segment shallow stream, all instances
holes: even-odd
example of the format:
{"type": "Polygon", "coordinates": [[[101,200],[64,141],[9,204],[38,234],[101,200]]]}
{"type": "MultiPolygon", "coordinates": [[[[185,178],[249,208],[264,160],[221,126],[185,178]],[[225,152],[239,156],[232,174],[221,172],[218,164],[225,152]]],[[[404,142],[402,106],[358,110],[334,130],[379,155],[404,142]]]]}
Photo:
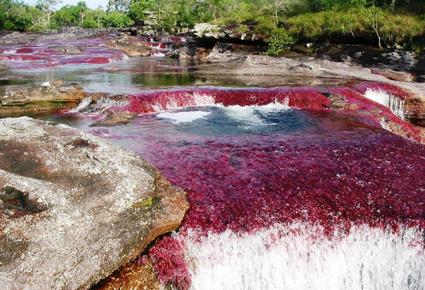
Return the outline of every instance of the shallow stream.
{"type": "Polygon", "coordinates": [[[62,123],[84,130],[135,152],[156,166],[171,182],[187,191],[190,207],[178,232],[157,241],[145,254],[149,257],[162,284],[185,289],[425,289],[424,231],[425,227],[425,146],[389,132],[379,121],[362,111],[375,109],[384,112],[385,119],[396,120],[403,126],[407,126],[401,119],[402,96],[390,88],[372,84],[367,87],[303,87],[285,83],[291,87],[238,89],[250,84],[209,77],[205,78],[195,75],[196,64],[156,58],[139,58],[103,63],[42,67],[19,66],[0,80],[1,84],[39,83],[60,80],[80,83],[86,91],[128,95],[120,105],[109,100],[94,106],[91,99],[74,111],[62,112],[41,118],[62,123]],[[92,126],[109,112],[124,109],[138,115],[127,124],[112,127],[92,126]],[[338,94],[353,102],[358,111],[335,111],[330,109],[329,94],[338,94]]]}

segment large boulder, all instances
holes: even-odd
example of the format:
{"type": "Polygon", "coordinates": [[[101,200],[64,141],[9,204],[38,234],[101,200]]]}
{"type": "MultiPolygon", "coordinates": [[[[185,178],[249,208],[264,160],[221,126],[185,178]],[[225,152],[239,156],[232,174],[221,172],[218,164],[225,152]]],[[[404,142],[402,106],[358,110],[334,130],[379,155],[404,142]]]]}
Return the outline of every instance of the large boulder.
{"type": "Polygon", "coordinates": [[[86,289],[111,273],[140,254],[145,247],[158,236],[176,229],[180,223],[188,206],[184,192],[173,186],[151,165],[134,154],[95,137],[64,125],[56,125],[26,117],[0,119],[0,284],[2,289],[86,289]]]}

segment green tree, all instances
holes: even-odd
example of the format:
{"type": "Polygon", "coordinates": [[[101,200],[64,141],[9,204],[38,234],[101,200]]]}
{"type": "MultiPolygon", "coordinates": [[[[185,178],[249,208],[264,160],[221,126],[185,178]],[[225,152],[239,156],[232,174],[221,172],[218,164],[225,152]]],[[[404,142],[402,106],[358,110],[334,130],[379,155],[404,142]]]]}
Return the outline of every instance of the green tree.
{"type": "Polygon", "coordinates": [[[37,8],[43,12],[45,17],[40,17],[35,25],[39,26],[43,30],[51,27],[51,20],[52,16],[55,6],[61,3],[61,1],[59,0],[37,0],[36,8],[37,8]]]}

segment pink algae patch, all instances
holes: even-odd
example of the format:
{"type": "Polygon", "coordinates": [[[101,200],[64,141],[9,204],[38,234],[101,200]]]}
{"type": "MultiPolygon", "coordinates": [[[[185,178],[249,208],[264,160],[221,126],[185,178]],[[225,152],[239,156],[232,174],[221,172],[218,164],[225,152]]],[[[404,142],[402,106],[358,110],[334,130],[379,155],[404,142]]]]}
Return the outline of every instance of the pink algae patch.
{"type": "MultiPolygon", "coordinates": [[[[130,97],[130,104],[126,109],[143,114],[173,108],[196,106],[202,104],[245,105],[262,105],[278,102],[305,109],[305,113],[317,118],[318,126],[313,130],[307,130],[297,134],[274,134],[238,136],[195,137],[191,135],[184,136],[183,141],[172,136],[146,135],[138,152],[159,168],[170,181],[186,190],[191,206],[178,233],[183,236],[195,229],[199,235],[230,230],[234,232],[251,232],[278,224],[284,224],[296,221],[321,225],[329,235],[336,229],[349,232],[353,225],[366,225],[398,231],[399,227],[412,226],[425,230],[425,147],[384,130],[378,125],[383,117],[400,125],[415,141],[418,137],[418,130],[395,116],[388,108],[365,98],[360,92],[370,88],[383,90],[400,97],[405,93],[400,89],[380,84],[362,83],[353,87],[321,88],[229,89],[196,88],[173,91],[154,91],[130,97]],[[334,113],[329,110],[331,103],[326,94],[342,95],[348,103],[355,106],[354,115],[349,106],[345,109],[346,113],[334,113]]],[[[157,273],[162,283],[175,285],[180,289],[188,289],[190,285],[190,276],[185,263],[181,243],[173,238],[167,237],[153,246],[149,253],[157,273]]]]}
{"type": "Polygon", "coordinates": [[[36,43],[32,43],[31,46],[6,46],[0,48],[0,61],[7,63],[12,69],[29,69],[46,68],[71,64],[102,64],[123,59],[124,54],[120,51],[106,47],[103,40],[99,39],[87,39],[83,40],[52,40],[36,43]]]}
{"type": "Polygon", "coordinates": [[[318,109],[323,109],[329,107],[330,103],[329,99],[318,90],[314,88],[284,88],[266,89],[225,89],[203,88],[187,89],[168,91],[154,91],[132,96],[130,98],[130,104],[127,109],[130,111],[140,113],[151,113],[160,110],[166,110],[172,108],[176,108],[193,106],[221,104],[225,106],[238,105],[242,106],[257,105],[265,105],[275,102],[286,103],[290,106],[299,108],[318,109]]]}
{"type": "MultiPolygon", "coordinates": [[[[351,126],[330,129],[324,137],[309,133],[291,138],[276,136],[250,137],[246,140],[223,139],[219,140],[206,140],[202,143],[194,142],[185,146],[156,145],[147,156],[173,183],[186,189],[191,206],[180,229],[180,234],[184,235],[188,230],[195,229],[201,234],[231,230],[235,232],[250,232],[280,223],[289,223],[296,221],[322,225],[328,233],[332,233],[335,226],[349,231],[352,226],[366,224],[377,227],[398,229],[399,225],[425,227],[424,193],[425,189],[425,147],[376,128],[362,125],[355,134],[343,133],[351,126]]],[[[166,254],[155,257],[155,268],[161,280],[170,283],[181,280],[187,281],[188,275],[179,262],[176,272],[174,261],[181,261],[183,257],[177,258],[178,253],[169,253],[173,240],[167,240],[166,254]]],[[[161,253],[162,244],[157,244],[152,248],[161,253]]]]}
{"type": "Polygon", "coordinates": [[[190,286],[190,275],[184,259],[183,246],[177,242],[174,238],[169,237],[165,237],[158,241],[153,248],[149,251],[149,255],[153,263],[154,268],[161,282],[166,285],[171,284],[182,290],[187,290],[190,286]]]}
{"type": "MultiPolygon", "coordinates": [[[[322,226],[330,236],[336,229],[348,232],[355,225],[365,225],[398,231],[400,227],[416,227],[425,231],[425,146],[393,134],[381,128],[379,124],[383,118],[396,123],[414,140],[419,141],[419,132],[415,127],[399,119],[386,107],[365,98],[362,94],[369,88],[382,90],[401,98],[406,92],[391,85],[368,83],[361,83],[348,87],[322,88],[281,88],[263,89],[189,88],[177,90],[150,91],[129,97],[129,105],[121,109],[132,111],[141,115],[165,110],[219,104],[226,106],[238,105],[242,106],[263,105],[278,102],[302,109],[297,111],[308,125],[292,133],[253,133],[237,135],[196,134],[181,128],[170,131],[170,126],[156,121],[152,133],[144,131],[146,124],[135,124],[119,129],[105,129],[105,134],[129,147],[155,165],[171,182],[187,191],[190,206],[178,234],[184,236],[194,231],[200,236],[229,230],[238,233],[249,233],[276,225],[297,222],[322,226]],[[330,94],[343,97],[348,105],[339,112],[333,112],[330,94]]],[[[190,275],[184,259],[184,244],[172,237],[166,237],[158,242],[148,251],[156,272],[163,285],[171,284],[183,290],[190,288],[190,275]]]]}
{"type": "Polygon", "coordinates": [[[33,52],[33,49],[28,47],[24,47],[19,49],[18,50],[17,48],[16,53],[20,54],[31,53],[33,52]]]}

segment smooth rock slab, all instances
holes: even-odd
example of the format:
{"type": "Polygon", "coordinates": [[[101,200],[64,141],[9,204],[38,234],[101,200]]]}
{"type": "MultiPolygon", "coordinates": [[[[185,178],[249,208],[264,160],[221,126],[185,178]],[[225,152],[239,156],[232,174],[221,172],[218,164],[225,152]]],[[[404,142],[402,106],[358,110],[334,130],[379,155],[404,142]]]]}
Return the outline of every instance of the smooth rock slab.
{"type": "Polygon", "coordinates": [[[155,168],[129,151],[110,144],[98,138],[63,125],[55,125],[25,117],[0,119],[0,222],[0,284],[2,289],[86,289],[138,255],[155,237],[178,228],[188,206],[184,192],[173,186],[161,176],[155,168]]]}

